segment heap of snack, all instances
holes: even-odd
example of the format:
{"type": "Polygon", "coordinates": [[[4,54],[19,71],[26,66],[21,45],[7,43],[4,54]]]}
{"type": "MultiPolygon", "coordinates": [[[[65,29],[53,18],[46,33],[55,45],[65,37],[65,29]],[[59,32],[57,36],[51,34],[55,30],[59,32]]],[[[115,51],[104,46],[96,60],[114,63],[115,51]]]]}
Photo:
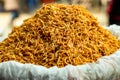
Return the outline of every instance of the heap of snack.
{"type": "Polygon", "coordinates": [[[116,37],[112,35],[109,31],[101,27],[98,23],[96,18],[86,10],[82,7],[78,5],[55,4],[47,4],[42,6],[40,10],[36,11],[35,15],[30,18],[25,20],[21,26],[14,28],[10,34],[9,35],[7,39],[0,43],[0,62],[9,61],[9,60],[13,60],[24,63],[30,63],[40,65],[47,67],[57,66],[59,67],[63,67],[69,64],[75,65],[79,65],[87,63],[89,63],[97,61],[100,57],[109,55],[116,51],[119,47],[120,49],[120,44],[116,37]]]}

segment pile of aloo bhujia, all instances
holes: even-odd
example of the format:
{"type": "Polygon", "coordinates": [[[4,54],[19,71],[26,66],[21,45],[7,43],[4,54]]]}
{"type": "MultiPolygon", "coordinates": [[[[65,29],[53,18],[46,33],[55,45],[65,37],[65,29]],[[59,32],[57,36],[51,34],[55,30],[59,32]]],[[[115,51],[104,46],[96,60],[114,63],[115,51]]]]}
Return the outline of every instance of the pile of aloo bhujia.
{"type": "Polygon", "coordinates": [[[107,30],[102,28],[98,23],[96,18],[86,10],[82,7],[78,5],[73,5],[57,4],[53,3],[51,4],[47,4],[42,6],[40,10],[37,10],[35,14],[31,18],[24,20],[23,24],[21,26],[14,28],[7,38],[2,42],[0,44],[0,62],[8,61],[10,60],[14,60],[23,63],[30,63],[40,65],[47,67],[57,66],[59,67],[63,67],[69,64],[76,65],[82,65],[82,64],[94,62],[103,56],[107,56],[111,54],[117,50],[119,47],[120,49],[119,43],[115,36],[114,36],[107,30]]]}

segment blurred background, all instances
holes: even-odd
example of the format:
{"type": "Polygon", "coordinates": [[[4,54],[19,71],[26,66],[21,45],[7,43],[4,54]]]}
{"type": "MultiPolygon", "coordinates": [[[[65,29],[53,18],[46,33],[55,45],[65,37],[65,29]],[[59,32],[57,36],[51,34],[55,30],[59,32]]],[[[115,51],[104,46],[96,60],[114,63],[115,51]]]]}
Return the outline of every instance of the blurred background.
{"type": "Polygon", "coordinates": [[[97,18],[98,18],[98,20],[100,24],[100,25],[104,26],[108,26],[109,21],[109,17],[107,13],[107,9],[108,3],[111,1],[109,0],[0,0],[0,41],[1,41],[5,38],[7,37],[8,33],[10,33],[13,27],[18,26],[22,24],[23,20],[29,17],[34,14],[35,11],[40,8],[43,3],[49,3],[54,2],[58,3],[73,4],[79,4],[83,6],[88,10],[97,18]]]}

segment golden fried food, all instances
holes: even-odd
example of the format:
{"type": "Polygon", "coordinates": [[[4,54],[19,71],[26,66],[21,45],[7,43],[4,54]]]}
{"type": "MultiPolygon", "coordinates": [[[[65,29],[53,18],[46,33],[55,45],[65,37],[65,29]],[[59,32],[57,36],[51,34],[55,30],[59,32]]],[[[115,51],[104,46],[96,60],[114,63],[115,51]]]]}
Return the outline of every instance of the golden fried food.
{"type": "Polygon", "coordinates": [[[7,39],[0,43],[0,62],[9,61],[9,60],[13,60],[24,63],[30,63],[40,65],[47,67],[57,66],[59,67],[63,67],[69,64],[76,65],[82,65],[82,64],[94,62],[103,56],[107,56],[111,54],[116,51],[120,47],[118,41],[115,36],[114,36],[107,30],[101,27],[98,23],[96,18],[81,6],[77,5],[73,5],[57,4],[53,3],[51,4],[47,4],[42,6],[41,9],[36,11],[35,15],[30,18],[25,20],[21,26],[14,28],[10,34],[9,35],[7,39]]]}

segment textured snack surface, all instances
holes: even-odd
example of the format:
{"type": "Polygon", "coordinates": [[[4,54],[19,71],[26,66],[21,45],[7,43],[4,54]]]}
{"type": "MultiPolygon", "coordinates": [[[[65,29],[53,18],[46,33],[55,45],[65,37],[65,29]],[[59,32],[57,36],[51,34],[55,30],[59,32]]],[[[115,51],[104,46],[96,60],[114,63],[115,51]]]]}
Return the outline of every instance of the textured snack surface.
{"type": "Polygon", "coordinates": [[[92,15],[86,10],[82,7],[78,5],[74,5],[54,4],[46,4],[48,5],[43,5],[41,9],[37,11],[36,11],[35,15],[28,19],[26,19],[22,25],[18,27],[13,29],[13,30],[9,35],[7,39],[0,43],[0,62],[9,61],[9,60],[13,60],[24,63],[30,63],[35,64],[42,65],[46,67],[50,67],[54,66],[63,67],[67,65],[67,64],[78,65],[96,61],[97,60],[101,57],[103,56],[107,56],[111,54],[117,50],[120,46],[118,41],[115,36],[114,36],[107,30],[102,28],[98,23],[96,19],[93,15],[92,15]]]}

